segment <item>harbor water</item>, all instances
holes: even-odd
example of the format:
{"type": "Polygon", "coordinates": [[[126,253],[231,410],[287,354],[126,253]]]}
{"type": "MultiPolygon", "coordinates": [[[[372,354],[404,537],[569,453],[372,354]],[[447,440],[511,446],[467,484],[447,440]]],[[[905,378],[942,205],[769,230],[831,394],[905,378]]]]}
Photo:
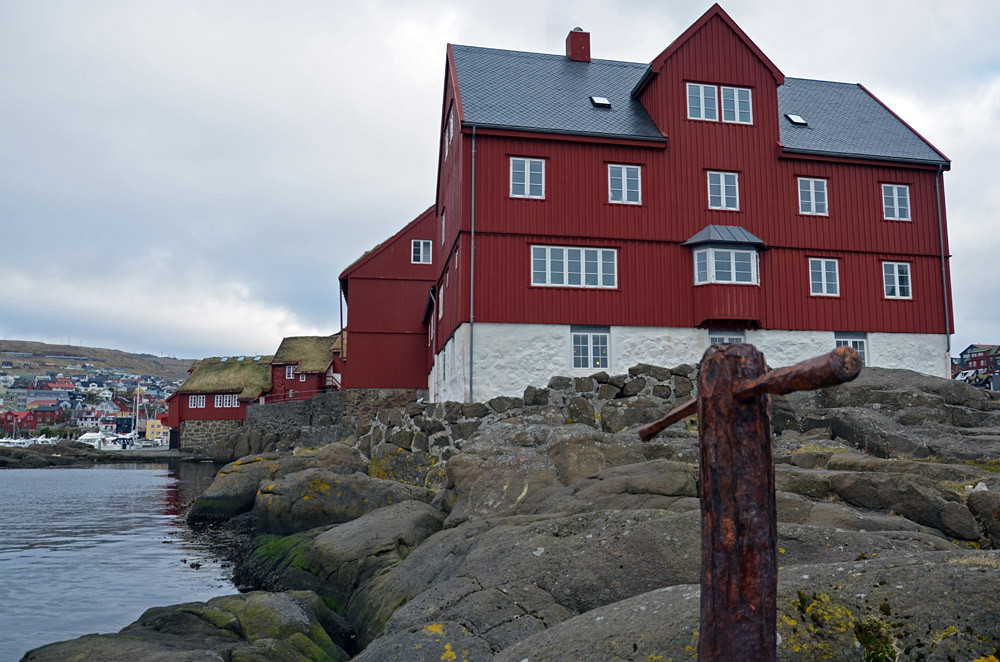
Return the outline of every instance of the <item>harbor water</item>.
{"type": "Polygon", "coordinates": [[[114,633],[138,618],[146,608],[200,600],[236,592],[226,563],[205,539],[195,537],[184,522],[184,509],[210,484],[217,467],[209,463],[117,465],[81,468],[23,469],[0,470],[0,661],[17,660],[30,648],[91,633],[114,633]]]}

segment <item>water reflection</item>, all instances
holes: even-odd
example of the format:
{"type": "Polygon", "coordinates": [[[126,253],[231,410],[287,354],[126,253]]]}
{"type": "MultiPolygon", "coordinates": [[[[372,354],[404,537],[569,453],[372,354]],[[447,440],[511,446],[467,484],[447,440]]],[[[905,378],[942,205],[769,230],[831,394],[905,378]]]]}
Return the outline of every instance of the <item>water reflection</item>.
{"type": "Polygon", "coordinates": [[[148,607],[204,599],[236,591],[220,558],[209,549],[205,541],[194,538],[182,519],[188,505],[210,484],[216,468],[210,464],[181,463],[170,467],[166,464],[118,465],[81,469],[0,470],[0,582],[0,660],[17,660],[28,648],[89,633],[116,631],[136,619],[148,607]],[[191,568],[190,563],[200,563],[200,569],[191,568]]]}

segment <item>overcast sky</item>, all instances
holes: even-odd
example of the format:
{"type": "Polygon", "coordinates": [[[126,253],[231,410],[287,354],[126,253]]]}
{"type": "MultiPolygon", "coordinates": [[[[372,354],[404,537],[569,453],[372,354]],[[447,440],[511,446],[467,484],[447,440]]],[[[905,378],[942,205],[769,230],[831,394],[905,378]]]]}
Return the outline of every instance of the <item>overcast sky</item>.
{"type": "MultiPolygon", "coordinates": [[[[0,338],[80,344],[194,359],[209,355],[273,353],[283,336],[333,333],[340,329],[337,276],[349,263],[433,204],[446,43],[562,54],[567,31],[577,25],[591,32],[593,58],[649,62],[712,4],[685,0],[634,2],[376,2],[221,0],[0,0],[0,338]]],[[[778,1],[729,0],[722,6],[787,76],[863,83],[954,162],[946,181],[956,324],[953,354],[973,342],[1000,343],[1000,236],[996,221],[1000,141],[1000,4],[994,0],[778,1]]]]}

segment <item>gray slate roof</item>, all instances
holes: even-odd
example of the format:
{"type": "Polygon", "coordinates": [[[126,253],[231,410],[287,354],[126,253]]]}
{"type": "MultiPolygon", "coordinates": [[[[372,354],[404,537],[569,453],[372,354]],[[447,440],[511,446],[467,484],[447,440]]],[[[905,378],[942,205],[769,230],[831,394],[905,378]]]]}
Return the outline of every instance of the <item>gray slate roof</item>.
{"type": "MultiPolygon", "coordinates": [[[[594,59],[590,63],[571,61],[567,56],[451,45],[466,125],[519,130],[663,141],[663,137],[642,104],[631,96],[631,91],[647,71],[649,64],[594,59]],[[612,109],[594,108],[588,97],[605,96],[612,102],[612,109]]],[[[857,84],[829,82],[785,77],[785,85],[778,87],[779,121],[781,141],[789,151],[841,156],[929,163],[948,163],[939,154],[857,84]],[[784,117],[786,113],[800,114],[808,123],[807,127],[794,126],[784,117]]],[[[683,90],[678,90],[679,103],[683,103],[683,90]]]]}
{"type": "Polygon", "coordinates": [[[778,100],[781,140],[787,150],[811,153],[935,163],[948,163],[936,151],[860,86],[856,84],[842,83],[793,78],[785,78],[785,85],[778,87],[778,100]],[[795,126],[784,116],[789,113],[800,115],[809,126],[795,126]]]}
{"type": "Polygon", "coordinates": [[[730,244],[739,244],[758,245],[766,248],[765,242],[745,229],[739,226],[708,225],[683,243],[682,246],[694,246],[707,243],[730,244]]]}
{"type": "Polygon", "coordinates": [[[663,141],[663,137],[641,103],[631,97],[631,91],[649,65],[608,60],[574,61],[564,56],[452,45],[452,49],[465,123],[485,127],[497,127],[571,134],[596,135],[663,141]],[[612,102],[612,108],[594,108],[589,96],[604,96],[612,102]]]}

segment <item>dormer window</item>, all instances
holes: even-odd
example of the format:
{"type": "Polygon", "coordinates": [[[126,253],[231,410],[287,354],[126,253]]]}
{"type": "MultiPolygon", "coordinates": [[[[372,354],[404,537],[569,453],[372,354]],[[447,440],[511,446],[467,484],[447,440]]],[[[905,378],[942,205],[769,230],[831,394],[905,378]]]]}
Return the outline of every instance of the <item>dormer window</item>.
{"type": "Polygon", "coordinates": [[[752,91],[748,88],[692,83],[687,83],[687,115],[688,119],[708,121],[720,121],[718,98],[720,91],[722,104],[721,121],[725,123],[753,124],[752,101],[752,91]]]}

